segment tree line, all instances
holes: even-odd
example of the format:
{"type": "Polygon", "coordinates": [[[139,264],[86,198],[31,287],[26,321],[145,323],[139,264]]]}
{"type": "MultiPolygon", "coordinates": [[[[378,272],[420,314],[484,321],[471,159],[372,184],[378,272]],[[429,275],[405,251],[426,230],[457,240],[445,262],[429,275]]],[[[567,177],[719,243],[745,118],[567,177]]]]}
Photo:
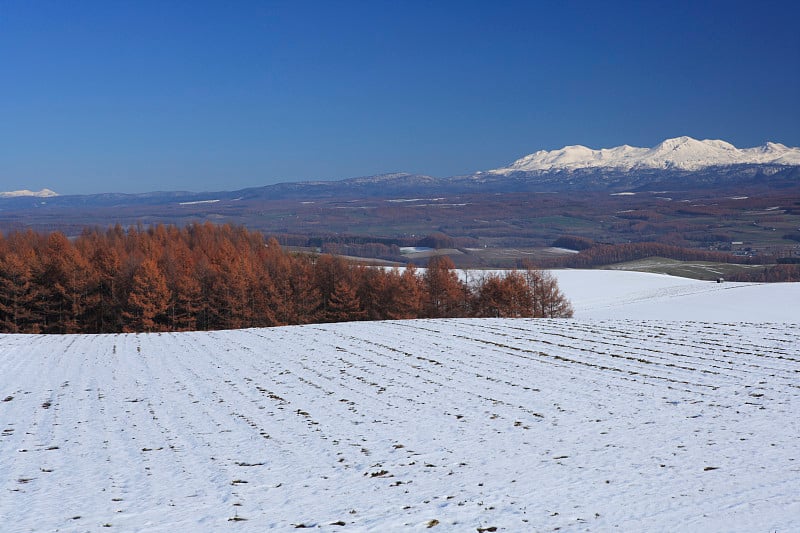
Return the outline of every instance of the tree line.
{"type": "Polygon", "coordinates": [[[59,232],[45,234],[29,231],[0,235],[0,331],[16,333],[101,333],[230,329],[341,321],[454,317],[570,317],[573,311],[551,274],[531,268],[502,274],[488,273],[471,282],[461,280],[449,257],[434,257],[425,271],[420,273],[411,265],[402,270],[370,267],[349,262],[337,256],[286,253],[274,238],[265,241],[262,235],[242,227],[204,223],[182,227],[170,226],[88,229],[72,240],[59,232]]]}
{"type": "Polygon", "coordinates": [[[656,242],[644,242],[613,244],[591,244],[590,240],[577,237],[563,237],[556,241],[557,245],[580,251],[574,254],[559,257],[549,258],[540,261],[540,265],[547,268],[587,268],[654,257],[661,257],[685,261],[703,261],[723,263],[750,264],[763,264],[771,259],[764,257],[736,256],[728,253],[685,248],[656,242]]]}
{"type": "Polygon", "coordinates": [[[762,269],[734,273],[727,278],[731,281],[756,282],[800,282],[800,264],[788,262],[779,263],[773,266],[766,266],[762,269]]]}

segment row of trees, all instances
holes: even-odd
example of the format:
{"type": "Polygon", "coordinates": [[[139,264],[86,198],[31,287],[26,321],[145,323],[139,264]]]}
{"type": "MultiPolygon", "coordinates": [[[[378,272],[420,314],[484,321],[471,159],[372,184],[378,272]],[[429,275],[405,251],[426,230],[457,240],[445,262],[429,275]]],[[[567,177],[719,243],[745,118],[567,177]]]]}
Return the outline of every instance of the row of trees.
{"type": "Polygon", "coordinates": [[[542,265],[552,268],[589,268],[597,266],[637,260],[652,257],[663,257],[677,260],[690,261],[704,261],[724,263],[761,264],[769,260],[764,257],[740,257],[728,253],[693,249],[652,242],[625,243],[619,244],[598,244],[591,246],[586,246],[588,241],[573,237],[558,239],[562,243],[579,243],[580,249],[578,253],[566,256],[552,258],[542,261],[542,265]]]}
{"type": "Polygon", "coordinates": [[[728,277],[729,281],[759,282],[800,282],[800,264],[786,263],[769,266],[757,270],[741,272],[733,274],[728,277]]]}
{"type": "Polygon", "coordinates": [[[336,321],[479,316],[529,317],[571,317],[572,310],[550,274],[532,269],[483,276],[469,283],[460,279],[449,257],[434,258],[422,274],[413,268],[387,270],[354,264],[332,255],[286,254],[274,238],[265,243],[263,236],[240,227],[194,224],[181,228],[170,226],[92,229],[72,241],[60,233],[41,234],[30,231],[0,236],[0,332],[87,333],[227,329],[336,321]]]}

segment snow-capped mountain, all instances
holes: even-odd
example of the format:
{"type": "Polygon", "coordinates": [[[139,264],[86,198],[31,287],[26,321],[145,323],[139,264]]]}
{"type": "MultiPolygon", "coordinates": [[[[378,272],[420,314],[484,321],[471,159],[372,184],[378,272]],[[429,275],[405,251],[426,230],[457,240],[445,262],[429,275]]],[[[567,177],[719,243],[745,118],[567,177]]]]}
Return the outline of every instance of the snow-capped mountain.
{"type": "Polygon", "coordinates": [[[769,142],[757,147],[740,149],[722,140],[697,140],[687,136],[665,140],[651,149],[624,145],[612,148],[594,149],[577,145],[550,151],[539,151],[524,157],[503,168],[441,178],[409,173],[391,173],[327,181],[286,182],[232,191],[187,192],[179,191],[132,194],[111,193],[88,195],[59,195],[51,190],[0,192],[1,209],[30,209],[76,207],[103,207],[180,205],[185,206],[212,205],[216,207],[227,201],[243,203],[266,200],[369,197],[373,198],[427,195],[504,193],[523,192],[689,190],[753,187],[782,189],[800,187],[800,148],[769,142]]]}
{"type": "Polygon", "coordinates": [[[489,171],[498,174],[507,174],[517,172],[556,171],[567,171],[585,169],[604,169],[625,171],[643,169],[654,169],[694,171],[712,167],[748,164],[767,165],[800,166],[800,148],[790,148],[778,143],[769,142],[759,147],[740,149],[729,143],[721,140],[697,140],[686,136],[666,140],[651,148],[642,148],[625,145],[612,148],[594,149],[579,145],[569,146],[553,151],[538,151],[517,160],[507,167],[489,171]]]}
{"type": "Polygon", "coordinates": [[[43,198],[49,198],[59,196],[58,193],[46,188],[39,191],[23,190],[3,192],[0,192],[0,198],[34,197],[43,198]]]}

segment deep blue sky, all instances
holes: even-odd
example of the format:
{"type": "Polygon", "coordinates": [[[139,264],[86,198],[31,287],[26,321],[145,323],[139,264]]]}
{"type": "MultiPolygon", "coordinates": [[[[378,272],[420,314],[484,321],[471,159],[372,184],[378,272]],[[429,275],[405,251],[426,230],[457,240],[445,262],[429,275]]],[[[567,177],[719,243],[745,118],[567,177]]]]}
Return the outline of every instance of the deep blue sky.
{"type": "Polygon", "coordinates": [[[668,137],[722,138],[744,148],[770,140],[800,147],[800,9],[797,2],[492,2],[328,1],[324,2],[80,1],[0,0],[0,190],[51,188],[61,193],[228,190],[285,181],[344,178],[399,170],[446,176],[499,167],[533,151],[580,143],[595,148],[624,144],[649,147],[668,137]]]}

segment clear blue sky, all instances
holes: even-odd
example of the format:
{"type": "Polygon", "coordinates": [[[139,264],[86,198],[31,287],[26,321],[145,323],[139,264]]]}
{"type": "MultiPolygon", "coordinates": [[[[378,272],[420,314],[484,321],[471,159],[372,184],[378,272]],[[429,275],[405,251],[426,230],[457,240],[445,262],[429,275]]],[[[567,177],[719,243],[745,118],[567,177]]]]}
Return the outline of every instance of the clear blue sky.
{"type": "Polygon", "coordinates": [[[781,2],[562,2],[378,1],[272,2],[0,0],[0,190],[51,188],[61,193],[229,190],[284,181],[342,178],[400,171],[446,176],[499,167],[533,151],[580,143],[595,148],[624,144],[649,147],[668,137],[722,138],[744,148],[770,140],[800,147],[800,2],[781,2]]]}

